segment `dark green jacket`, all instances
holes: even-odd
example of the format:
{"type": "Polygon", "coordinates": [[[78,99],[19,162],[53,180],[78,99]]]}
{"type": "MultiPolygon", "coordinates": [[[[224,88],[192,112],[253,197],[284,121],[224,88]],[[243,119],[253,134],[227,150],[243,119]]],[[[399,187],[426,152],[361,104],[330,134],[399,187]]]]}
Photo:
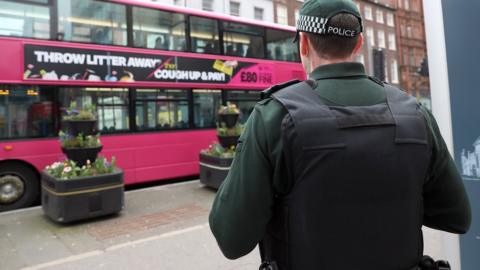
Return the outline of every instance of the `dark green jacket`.
{"type": "MultiPolygon", "coordinates": [[[[288,180],[282,154],[281,123],[287,112],[276,100],[269,98],[258,103],[246,124],[246,128],[240,139],[236,155],[229,174],[219,189],[213,204],[209,219],[211,229],[222,251],[227,258],[233,259],[249,254],[264,236],[268,222],[272,216],[272,208],[274,197],[286,194],[291,190],[292,184],[288,180]]],[[[467,231],[471,221],[470,205],[459,173],[440,133],[435,120],[430,111],[422,107],[421,110],[424,115],[433,140],[433,150],[429,173],[424,186],[424,226],[455,233],[463,233],[467,231]]],[[[384,88],[367,77],[363,65],[356,63],[339,63],[319,67],[308,76],[317,82],[315,91],[327,105],[346,106],[366,106],[385,102],[384,88]]]]}

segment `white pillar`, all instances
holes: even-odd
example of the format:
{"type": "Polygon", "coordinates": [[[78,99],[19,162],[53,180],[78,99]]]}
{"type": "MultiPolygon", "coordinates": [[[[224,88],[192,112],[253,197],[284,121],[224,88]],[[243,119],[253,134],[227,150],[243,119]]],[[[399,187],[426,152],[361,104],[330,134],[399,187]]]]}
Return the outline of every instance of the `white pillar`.
{"type": "MultiPolygon", "coordinates": [[[[450,152],[453,153],[453,144],[450,95],[446,49],[442,4],[441,0],[423,0],[425,25],[429,66],[430,82],[432,105],[432,110],[440,129],[442,135],[450,152]]],[[[460,256],[459,239],[458,235],[443,232],[435,235],[439,236],[439,255],[443,257],[435,259],[445,259],[450,262],[452,269],[460,269],[460,256]]]]}

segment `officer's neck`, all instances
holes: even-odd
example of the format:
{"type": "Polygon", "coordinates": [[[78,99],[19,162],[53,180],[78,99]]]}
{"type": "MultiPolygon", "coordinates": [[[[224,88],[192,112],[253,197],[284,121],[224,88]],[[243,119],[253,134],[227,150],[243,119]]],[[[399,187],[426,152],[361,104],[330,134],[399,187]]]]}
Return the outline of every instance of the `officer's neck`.
{"type": "Polygon", "coordinates": [[[307,73],[310,74],[312,71],[321,66],[339,63],[348,62],[352,62],[353,60],[353,55],[349,56],[349,57],[333,59],[326,59],[322,57],[315,54],[313,56],[306,61],[305,60],[304,66],[307,73]]]}

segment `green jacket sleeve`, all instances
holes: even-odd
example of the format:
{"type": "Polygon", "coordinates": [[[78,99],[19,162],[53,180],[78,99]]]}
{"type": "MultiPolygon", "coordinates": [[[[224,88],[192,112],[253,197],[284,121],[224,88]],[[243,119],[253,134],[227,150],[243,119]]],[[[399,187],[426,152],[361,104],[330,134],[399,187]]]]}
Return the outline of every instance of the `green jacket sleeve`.
{"type": "Polygon", "coordinates": [[[228,259],[235,259],[245,255],[252,251],[265,234],[267,224],[272,216],[271,209],[273,204],[272,175],[272,167],[267,150],[266,133],[260,112],[256,106],[248,121],[244,132],[240,138],[236,154],[229,173],[217,192],[209,217],[210,228],[217,241],[222,252],[228,259]]]}
{"type": "Polygon", "coordinates": [[[432,228],[454,233],[465,233],[469,228],[471,221],[471,211],[469,201],[463,183],[462,179],[443,139],[441,135],[437,124],[432,114],[427,110],[422,108],[424,114],[432,135],[432,157],[430,169],[424,188],[423,199],[424,197],[424,225],[432,228]]]}

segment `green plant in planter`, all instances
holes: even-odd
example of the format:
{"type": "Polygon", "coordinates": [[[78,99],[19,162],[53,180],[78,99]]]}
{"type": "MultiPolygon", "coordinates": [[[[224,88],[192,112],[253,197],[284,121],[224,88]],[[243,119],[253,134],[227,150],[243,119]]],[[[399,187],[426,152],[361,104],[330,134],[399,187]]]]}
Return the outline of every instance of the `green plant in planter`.
{"type": "Polygon", "coordinates": [[[93,148],[102,146],[102,145],[100,141],[100,134],[84,136],[81,133],[76,136],[73,136],[62,131],[60,131],[59,134],[60,141],[63,148],[93,148]]]}
{"type": "Polygon", "coordinates": [[[233,158],[235,154],[235,146],[229,147],[231,148],[226,148],[222,147],[219,143],[215,142],[214,142],[206,149],[201,150],[202,154],[216,157],[227,158],[233,158]]]}
{"type": "Polygon", "coordinates": [[[236,105],[237,104],[234,104],[229,102],[228,101],[226,106],[221,106],[218,112],[220,114],[239,114],[240,112],[240,111],[236,105]]]}
{"type": "Polygon", "coordinates": [[[77,104],[74,100],[70,103],[70,107],[66,110],[66,115],[63,116],[63,120],[66,121],[75,121],[96,120],[96,106],[94,105],[89,105],[83,106],[83,108],[82,109],[78,109],[77,104]]]}
{"type": "Polygon", "coordinates": [[[62,162],[56,162],[50,165],[45,168],[45,172],[51,176],[55,178],[63,180],[67,180],[79,177],[85,177],[111,173],[115,172],[117,170],[116,165],[116,160],[113,156],[110,163],[105,157],[99,157],[92,163],[87,160],[87,164],[81,167],[77,166],[77,164],[73,161],[68,159],[62,162]]]}
{"type": "Polygon", "coordinates": [[[243,132],[245,128],[245,126],[239,123],[237,123],[234,127],[230,128],[226,127],[226,125],[222,123],[218,128],[217,126],[217,135],[220,136],[240,136],[243,132]]]}

